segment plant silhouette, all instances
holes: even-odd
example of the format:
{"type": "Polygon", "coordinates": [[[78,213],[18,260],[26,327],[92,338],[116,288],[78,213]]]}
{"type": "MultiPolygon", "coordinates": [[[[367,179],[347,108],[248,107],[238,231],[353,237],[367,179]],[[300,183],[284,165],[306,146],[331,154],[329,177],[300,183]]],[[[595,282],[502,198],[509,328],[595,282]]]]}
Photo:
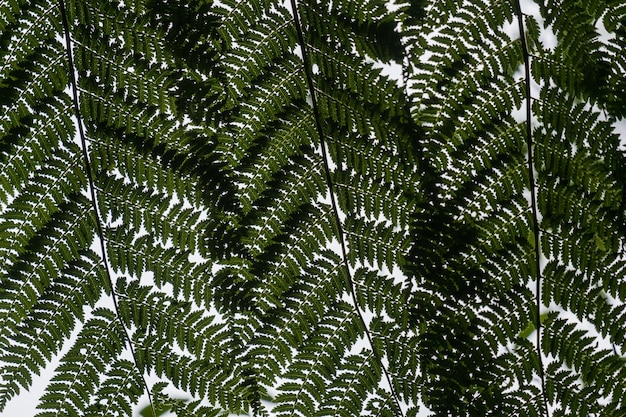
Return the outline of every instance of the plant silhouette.
{"type": "Polygon", "coordinates": [[[151,406],[142,415],[211,416],[237,414],[260,416],[418,416],[429,410],[435,416],[626,416],[625,210],[626,160],[615,125],[626,116],[626,6],[622,0],[545,0],[536,3],[539,15],[526,14],[518,0],[400,0],[392,9],[383,0],[79,0],[7,0],[0,3],[0,407],[29,390],[48,363],[58,363],[39,403],[40,416],[130,416],[147,395],[151,406]],[[546,32],[555,34],[556,47],[541,44],[546,32]]]}

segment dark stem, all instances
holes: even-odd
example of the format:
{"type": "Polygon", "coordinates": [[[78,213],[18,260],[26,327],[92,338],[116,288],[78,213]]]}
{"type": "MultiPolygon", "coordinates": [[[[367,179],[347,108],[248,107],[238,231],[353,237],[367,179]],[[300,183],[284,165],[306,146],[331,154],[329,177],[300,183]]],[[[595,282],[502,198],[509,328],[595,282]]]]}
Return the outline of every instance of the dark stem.
{"type": "Polygon", "coordinates": [[[365,334],[375,359],[380,365],[386,380],[389,386],[393,400],[400,414],[404,415],[401,408],[399,399],[395,391],[389,372],[383,363],[381,357],[373,343],[373,339],[361,310],[356,293],[355,288],[348,261],[347,252],[344,234],[335,195],[334,186],[332,179],[326,142],[317,101],[311,66],[297,8],[297,0],[291,0],[291,5],[299,43],[302,54],[303,63],[308,87],[311,98],[316,127],[319,138],[327,186],[329,191],[331,204],[337,235],[341,249],[342,255],[342,259],[347,277],[347,282],[355,309],[364,329],[365,334]]]}
{"type": "Polygon", "coordinates": [[[541,293],[542,275],[540,267],[540,240],[539,236],[540,230],[539,225],[534,170],[533,149],[532,128],[531,124],[532,116],[532,108],[530,62],[530,53],[526,39],[523,19],[525,19],[521,9],[521,5],[519,0],[515,0],[515,4],[524,62],[525,80],[526,108],[526,143],[528,155],[528,163],[529,185],[531,196],[531,205],[534,239],[534,248],[536,276],[535,324],[536,330],[536,345],[539,364],[539,374],[541,381],[542,395],[545,415],[549,417],[548,400],[546,394],[545,374],[541,348],[541,293]]]}
{"type": "Polygon", "coordinates": [[[103,265],[105,269],[107,279],[115,312],[123,331],[136,368],[140,376],[148,398],[153,415],[156,415],[151,394],[143,372],[139,369],[137,357],[130,334],[123,321],[119,309],[119,305],[113,282],[112,276],[108,262],[103,229],[97,203],[96,188],[94,182],[91,164],[87,148],[87,142],[80,113],[77,84],[76,79],[72,51],[72,44],[69,27],[68,19],[65,7],[64,0],[59,0],[59,7],[62,19],[66,48],[68,62],[73,104],[81,145],[91,199],[92,208],[95,215],[98,236],[103,265]]]}

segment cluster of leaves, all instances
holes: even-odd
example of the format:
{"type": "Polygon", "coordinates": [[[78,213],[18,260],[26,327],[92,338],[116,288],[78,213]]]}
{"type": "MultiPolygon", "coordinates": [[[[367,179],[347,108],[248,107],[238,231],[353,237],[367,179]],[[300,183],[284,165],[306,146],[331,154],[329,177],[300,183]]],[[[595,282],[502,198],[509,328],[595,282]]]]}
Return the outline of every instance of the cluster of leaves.
{"type": "Polygon", "coordinates": [[[256,416],[416,416],[427,408],[435,415],[626,415],[625,312],[626,162],[613,123],[626,115],[626,7],[621,0],[551,0],[539,2],[540,19],[523,13],[517,0],[410,0],[389,8],[385,0],[176,0],[11,0],[0,3],[0,329],[0,408],[32,386],[34,378],[60,354],[60,362],[39,403],[40,416],[107,415],[128,416],[144,394],[151,392],[152,416],[170,410],[181,416],[251,413],[256,416]],[[556,35],[557,47],[545,47],[540,40],[546,27],[556,35]],[[401,68],[401,81],[385,75],[388,66],[401,68]],[[540,327],[539,347],[527,337],[540,327]],[[596,346],[599,339],[608,340],[610,349],[596,346]],[[520,26],[523,38],[506,30],[520,26]],[[529,96],[531,83],[540,88],[529,96]]]}

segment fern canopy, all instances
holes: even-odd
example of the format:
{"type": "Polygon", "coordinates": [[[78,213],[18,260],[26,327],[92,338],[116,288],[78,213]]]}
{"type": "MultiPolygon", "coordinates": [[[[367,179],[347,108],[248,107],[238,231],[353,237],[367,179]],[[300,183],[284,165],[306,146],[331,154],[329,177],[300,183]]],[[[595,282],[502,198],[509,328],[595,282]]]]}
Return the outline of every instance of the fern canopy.
{"type": "Polygon", "coordinates": [[[626,118],[626,5],[620,0],[573,1],[445,0],[396,1],[392,8],[384,0],[184,0],[7,0],[0,9],[0,412],[27,395],[46,368],[55,368],[38,403],[38,416],[128,416],[148,399],[151,405],[141,415],[213,416],[235,414],[262,416],[485,416],[626,416],[626,257],[626,158],[617,127],[626,118]]]}

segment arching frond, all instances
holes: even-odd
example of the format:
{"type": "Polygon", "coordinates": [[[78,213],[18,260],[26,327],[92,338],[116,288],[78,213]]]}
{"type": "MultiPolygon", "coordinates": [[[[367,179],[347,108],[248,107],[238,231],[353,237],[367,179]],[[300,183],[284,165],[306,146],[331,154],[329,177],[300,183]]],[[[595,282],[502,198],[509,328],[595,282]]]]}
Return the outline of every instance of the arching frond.
{"type": "Polygon", "coordinates": [[[623,134],[616,129],[626,115],[626,10],[621,1],[426,0],[389,2],[380,0],[219,1],[109,0],[13,0],[0,3],[0,410],[8,410],[34,387],[46,367],[54,372],[38,402],[39,416],[130,415],[148,398],[151,413],[168,410],[180,416],[219,415],[289,416],[562,415],[616,416],[625,414],[624,394],[626,175],[623,134]]]}

